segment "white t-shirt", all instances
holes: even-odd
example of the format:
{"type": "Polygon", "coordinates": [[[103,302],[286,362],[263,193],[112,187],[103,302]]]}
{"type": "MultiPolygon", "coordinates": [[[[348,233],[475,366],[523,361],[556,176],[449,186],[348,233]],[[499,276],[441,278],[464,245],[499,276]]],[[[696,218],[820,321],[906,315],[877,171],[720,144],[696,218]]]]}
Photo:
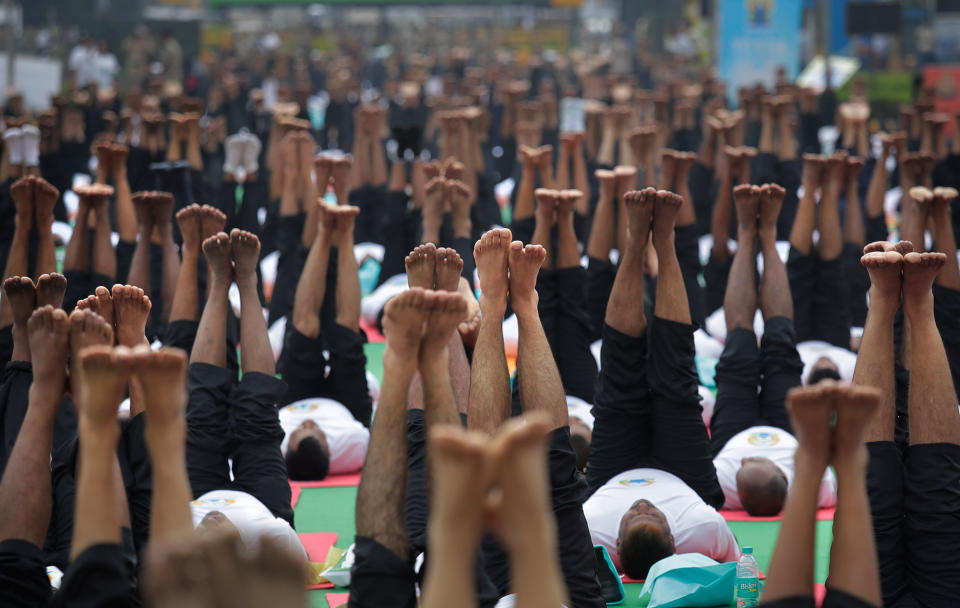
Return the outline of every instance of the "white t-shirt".
{"type": "Polygon", "coordinates": [[[206,493],[190,503],[194,527],[198,526],[207,514],[214,511],[220,512],[236,526],[245,545],[254,547],[261,537],[270,537],[297,552],[302,552],[305,560],[307,555],[296,533],[288,522],[273,515],[267,507],[255,497],[245,492],[232,490],[215,490],[206,493]]]}
{"type": "Polygon", "coordinates": [[[356,420],[349,410],[339,402],[328,398],[309,398],[292,403],[279,410],[279,419],[285,435],[281,445],[282,452],[286,454],[290,434],[305,420],[312,420],[325,433],[330,452],[330,465],[329,474],[353,473],[361,470],[365,461],[369,440],[369,430],[356,420]]]}
{"type": "MultiPolygon", "coordinates": [[[[764,457],[770,459],[786,476],[788,485],[792,485],[794,476],[794,454],[798,445],[796,438],[782,429],[768,426],[756,426],[747,429],[733,436],[721,450],[714,460],[718,478],[725,497],[724,509],[743,509],[737,490],[736,475],[741,467],[741,459],[749,457],[764,457]]],[[[818,505],[822,508],[836,506],[836,481],[832,471],[828,468],[824,475],[820,488],[818,505]]]]}
{"type": "Polygon", "coordinates": [[[612,478],[586,501],[583,508],[594,545],[601,545],[605,547],[617,567],[621,567],[616,545],[622,517],[638,499],[647,499],[664,514],[674,539],[677,553],[700,553],[719,562],[736,561],[739,557],[739,550],[736,539],[721,515],[701,499],[698,494],[673,474],[658,469],[640,468],[627,471],[612,478]]]}

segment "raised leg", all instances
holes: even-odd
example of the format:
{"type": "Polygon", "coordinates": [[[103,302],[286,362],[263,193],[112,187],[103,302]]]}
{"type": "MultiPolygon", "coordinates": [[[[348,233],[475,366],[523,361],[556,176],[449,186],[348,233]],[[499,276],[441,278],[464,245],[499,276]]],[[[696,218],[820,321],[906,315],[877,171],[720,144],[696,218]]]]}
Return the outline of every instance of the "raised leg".
{"type": "Polygon", "coordinates": [[[738,226],[738,248],[733,259],[723,305],[728,334],[735,329],[753,329],[753,319],[757,306],[756,279],[756,251],[757,229],[761,190],[756,186],[741,185],[734,188],[734,200],[737,208],[738,226]]]}
{"type": "Polygon", "coordinates": [[[36,270],[38,275],[42,274],[53,273],[57,270],[52,228],[54,217],[53,209],[59,196],[59,191],[48,182],[38,177],[35,182],[35,205],[38,241],[36,270]]]}
{"type": "Polygon", "coordinates": [[[226,318],[229,304],[228,293],[234,274],[231,258],[231,244],[229,235],[221,232],[203,241],[202,248],[206,258],[210,277],[210,287],[207,301],[201,315],[196,338],[190,359],[191,363],[203,363],[222,368],[226,367],[226,318]]]}
{"type": "Polygon", "coordinates": [[[626,200],[628,235],[626,247],[621,257],[620,266],[610,294],[605,323],[612,328],[629,336],[638,337],[642,335],[646,327],[646,319],[642,307],[636,304],[642,300],[644,260],[657,198],[657,191],[652,188],[645,188],[644,190],[628,193],[626,200]]]}
{"type": "Polygon", "coordinates": [[[243,347],[241,353],[241,366],[243,373],[258,372],[271,376],[275,375],[275,363],[257,290],[258,280],[256,269],[259,262],[260,243],[258,238],[250,232],[233,229],[230,235],[231,254],[234,265],[234,276],[240,292],[241,308],[240,330],[243,347]]]}

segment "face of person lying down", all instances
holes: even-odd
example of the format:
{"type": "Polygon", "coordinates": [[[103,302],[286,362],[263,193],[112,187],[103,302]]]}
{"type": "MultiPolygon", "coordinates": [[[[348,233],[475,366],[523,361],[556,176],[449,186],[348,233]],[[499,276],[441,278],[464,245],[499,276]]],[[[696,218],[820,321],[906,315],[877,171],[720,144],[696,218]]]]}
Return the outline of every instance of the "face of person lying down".
{"type": "Polygon", "coordinates": [[[235,535],[237,539],[241,538],[239,531],[233,523],[222,513],[218,511],[212,511],[207,513],[196,528],[196,532],[200,537],[209,536],[214,536],[219,537],[225,535],[235,535]]]}
{"type": "Polygon", "coordinates": [[[301,441],[308,437],[315,438],[321,445],[325,453],[329,456],[329,447],[326,436],[317,424],[312,420],[305,420],[291,433],[288,444],[288,450],[297,450],[301,441]]]}
{"type": "Polygon", "coordinates": [[[619,531],[619,538],[622,539],[629,535],[630,531],[639,526],[651,526],[659,530],[665,535],[671,535],[669,525],[664,514],[649,501],[642,499],[635,502],[627,512],[622,516],[619,531]]]}

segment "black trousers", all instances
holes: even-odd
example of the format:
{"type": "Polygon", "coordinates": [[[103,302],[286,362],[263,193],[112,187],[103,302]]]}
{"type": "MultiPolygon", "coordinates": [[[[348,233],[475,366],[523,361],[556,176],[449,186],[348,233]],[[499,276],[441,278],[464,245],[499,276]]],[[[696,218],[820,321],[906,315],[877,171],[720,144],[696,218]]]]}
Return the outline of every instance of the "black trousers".
{"type": "Polygon", "coordinates": [[[794,322],[798,341],[821,340],[842,348],[849,348],[851,320],[849,302],[849,277],[844,274],[844,266],[841,257],[830,260],[822,260],[815,252],[805,255],[791,247],[786,267],[794,304],[794,322]]]}
{"type": "Polygon", "coordinates": [[[378,279],[378,286],[391,277],[405,272],[405,257],[418,243],[418,237],[421,226],[421,214],[419,209],[408,209],[408,197],[404,191],[391,191],[386,193],[386,203],[383,210],[390,228],[379,235],[379,242],[384,245],[384,257],[378,279]]]}
{"type": "Polygon", "coordinates": [[[372,413],[372,402],[369,395],[366,374],[366,359],[363,348],[364,340],[363,334],[335,324],[326,329],[316,339],[305,336],[294,327],[292,318],[288,318],[284,346],[278,365],[278,370],[288,387],[280,403],[285,405],[308,397],[326,397],[340,402],[365,426],[369,427],[372,413]]]}
{"type": "Polygon", "coordinates": [[[238,384],[227,369],[203,363],[192,363],[188,372],[189,401],[187,408],[187,469],[194,496],[198,497],[212,490],[229,489],[247,492],[259,500],[275,515],[293,525],[293,510],[290,502],[291,494],[284,460],[279,447],[284,436],[275,407],[286,390],[286,384],[274,377],[257,372],[246,372],[238,384]],[[231,481],[228,459],[232,459],[233,480],[231,481]]]}
{"type": "Polygon", "coordinates": [[[701,327],[709,311],[706,310],[706,292],[700,285],[698,278],[701,271],[701,264],[699,256],[699,238],[696,225],[692,224],[685,226],[677,226],[675,230],[675,249],[686,291],[692,322],[701,327]]]}
{"type": "MultiPolygon", "coordinates": [[[[834,589],[828,587],[822,604],[822,608],[870,608],[874,605],[841,591],[834,589]]],[[[765,608],[814,608],[816,605],[814,597],[810,596],[798,596],[780,599],[768,602],[762,602],[761,606],[765,608]]]]}
{"type": "Polygon", "coordinates": [[[960,446],[946,443],[911,445],[901,454],[893,442],[867,443],[870,458],[867,473],[867,484],[877,548],[884,606],[954,607],[960,594],[960,569],[955,558],[956,547],[960,544],[960,446]]]}
{"type": "Polygon", "coordinates": [[[743,328],[735,329],[728,333],[724,349],[716,368],[717,396],[715,409],[710,424],[712,453],[715,457],[734,435],[752,426],[767,425],[793,432],[785,406],[786,393],[792,388],[800,385],[803,364],[796,349],[796,339],[792,321],[784,316],[767,319],[760,347],[752,330],[743,328]]]}
{"type": "Polygon", "coordinates": [[[271,297],[268,325],[272,325],[277,320],[292,312],[296,288],[308,253],[302,245],[302,230],[305,219],[305,214],[290,216],[279,216],[278,221],[277,235],[280,255],[278,263],[276,279],[271,297]]]}
{"type": "Polygon", "coordinates": [[[716,508],[722,506],[724,499],[713,464],[708,435],[702,420],[697,374],[694,364],[693,326],[654,317],[641,337],[628,336],[608,326],[604,326],[600,368],[593,410],[595,419],[587,475],[590,492],[594,492],[612,477],[629,469],[643,467],[658,468],[678,476],[708,504],[716,508]]]}
{"type": "Polygon", "coordinates": [[[733,260],[732,256],[725,261],[721,261],[715,258],[711,255],[703,270],[705,285],[705,291],[704,295],[705,303],[705,313],[708,315],[722,307],[725,296],[729,275],[733,260]]]}

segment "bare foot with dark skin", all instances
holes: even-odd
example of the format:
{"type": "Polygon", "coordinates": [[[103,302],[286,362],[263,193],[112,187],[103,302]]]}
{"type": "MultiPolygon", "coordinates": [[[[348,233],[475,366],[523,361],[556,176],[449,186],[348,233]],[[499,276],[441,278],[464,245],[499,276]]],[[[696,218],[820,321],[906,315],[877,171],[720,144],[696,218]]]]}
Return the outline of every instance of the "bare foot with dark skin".
{"type": "Polygon", "coordinates": [[[559,192],[557,196],[556,217],[558,222],[565,221],[572,221],[574,207],[577,202],[583,195],[581,191],[573,189],[567,189],[559,192]]]}
{"type": "Polygon", "coordinates": [[[233,277],[233,267],[231,253],[231,245],[230,236],[225,233],[220,232],[204,240],[202,244],[202,248],[211,272],[218,277],[228,282],[232,281],[233,277]]]}
{"type": "Polygon", "coordinates": [[[144,344],[149,344],[145,336],[145,328],[152,305],[149,297],[145,296],[143,289],[135,286],[117,284],[113,286],[111,294],[115,319],[116,335],[118,345],[131,348],[144,344]]]}
{"type": "Polygon", "coordinates": [[[882,394],[880,390],[873,387],[849,385],[828,381],[837,416],[834,431],[833,453],[831,465],[839,469],[848,466],[866,467],[868,456],[864,441],[867,430],[881,403],[882,394]]]}
{"type": "Polygon", "coordinates": [[[106,287],[102,286],[98,286],[95,291],[95,295],[92,295],[77,302],[76,309],[94,312],[103,318],[112,326],[114,325],[113,304],[112,295],[106,287]]]}
{"type": "Polygon", "coordinates": [[[745,185],[737,185],[733,190],[733,194],[737,215],[740,230],[746,230],[752,233],[757,230],[758,215],[760,208],[760,199],[761,189],[757,186],[745,185]]]}
{"type": "Polygon", "coordinates": [[[56,308],[62,307],[64,294],[66,289],[67,282],[65,277],[58,273],[42,274],[37,280],[36,287],[36,299],[38,307],[50,305],[56,308]]]}
{"type": "Polygon", "coordinates": [[[904,312],[909,316],[911,311],[915,309],[922,310],[922,306],[933,297],[931,289],[937,275],[946,262],[946,255],[942,253],[920,253],[912,252],[903,256],[903,278],[902,289],[904,312]]]}
{"type": "Polygon", "coordinates": [[[507,229],[494,229],[485,233],[475,245],[474,250],[474,256],[480,284],[481,294],[479,299],[481,308],[487,314],[488,306],[493,311],[499,311],[502,315],[506,307],[508,287],[508,257],[512,236],[511,231],[507,229]]]}
{"type": "Polygon", "coordinates": [[[614,171],[599,169],[595,171],[595,176],[599,184],[601,192],[601,197],[613,198],[615,196],[616,188],[616,175],[614,171]]]}
{"type": "Polygon", "coordinates": [[[234,228],[230,233],[231,252],[236,280],[239,281],[252,278],[253,282],[257,280],[256,272],[259,261],[260,243],[258,237],[252,233],[234,228]]]}
{"type": "Polygon", "coordinates": [[[204,205],[200,207],[200,216],[201,238],[205,239],[223,231],[226,221],[226,215],[219,210],[209,205],[204,205]]]}
{"type": "Polygon", "coordinates": [[[395,296],[388,301],[384,308],[383,325],[387,343],[384,359],[391,359],[394,364],[405,369],[416,368],[428,311],[424,305],[426,291],[418,287],[414,287],[395,296]]]}
{"type": "Polygon", "coordinates": [[[132,363],[131,352],[127,347],[91,346],[79,352],[80,360],[79,364],[83,381],[78,383],[77,397],[82,405],[79,409],[81,429],[86,428],[96,429],[100,432],[117,432],[117,411],[127,389],[132,363]]]}
{"type": "Polygon", "coordinates": [[[448,248],[439,248],[436,253],[435,289],[450,292],[458,292],[463,265],[463,261],[459,254],[454,249],[448,248]]]}
{"type": "Polygon", "coordinates": [[[509,261],[510,275],[509,280],[511,305],[518,318],[526,316],[538,315],[537,306],[539,298],[535,288],[537,278],[540,268],[546,257],[546,250],[540,245],[524,245],[519,241],[513,241],[510,245],[508,257],[509,261]]]}
{"type": "Polygon", "coordinates": [[[636,188],[637,171],[635,167],[625,166],[617,166],[614,171],[616,182],[616,191],[621,195],[626,192],[636,188]]]}
{"type": "Polygon", "coordinates": [[[71,384],[78,389],[82,370],[79,364],[81,359],[80,352],[87,347],[96,346],[112,346],[114,342],[114,335],[113,328],[101,317],[92,311],[78,309],[69,315],[70,329],[70,354],[71,384]]]}
{"type": "Polygon", "coordinates": [[[33,357],[33,383],[30,390],[49,391],[49,395],[56,397],[51,401],[58,406],[66,385],[66,370],[69,335],[69,322],[66,313],[60,309],[55,309],[51,305],[35,309],[28,321],[27,326],[30,351],[39,355],[33,357]]]}
{"type": "Polygon", "coordinates": [[[949,213],[949,210],[952,203],[958,196],[958,190],[952,187],[938,187],[933,190],[934,200],[934,212],[938,214],[949,213]]]}
{"type": "Polygon", "coordinates": [[[812,470],[824,470],[829,463],[832,448],[831,425],[834,410],[828,387],[833,381],[823,381],[809,387],[796,387],[788,392],[786,405],[799,443],[795,458],[798,464],[807,466],[812,470]]]}
{"type": "MultiPolygon", "coordinates": [[[[46,230],[52,225],[54,218],[54,207],[59,196],[59,191],[51,184],[45,180],[38,177],[35,182],[35,210],[38,228],[43,226],[46,230]]],[[[114,189],[108,186],[111,193],[114,189]]]]}
{"type": "Polygon", "coordinates": [[[632,238],[645,243],[649,235],[654,214],[657,192],[654,188],[649,187],[641,190],[628,192],[625,196],[625,201],[627,212],[628,231],[632,238]]]}
{"type": "Polygon", "coordinates": [[[655,244],[662,243],[673,242],[676,216],[682,201],[681,197],[675,193],[663,190],[658,190],[657,195],[652,226],[652,237],[655,244]]]}
{"type": "Polygon", "coordinates": [[[803,157],[803,163],[802,184],[806,190],[815,190],[820,186],[821,180],[826,163],[825,157],[819,155],[805,154],[803,157]]]}
{"type": "Polygon", "coordinates": [[[539,226],[551,226],[555,223],[556,219],[558,191],[544,188],[539,188],[535,190],[535,195],[537,204],[536,209],[536,221],[539,226]]]}
{"type": "Polygon", "coordinates": [[[32,176],[28,176],[17,180],[11,185],[11,196],[13,200],[16,214],[15,220],[18,227],[24,229],[28,229],[33,225],[34,217],[34,193],[36,178],[32,176]]]}
{"type": "Polygon", "coordinates": [[[758,233],[762,234],[771,232],[776,233],[777,225],[778,220],[786,192],[784,188],[776,184],[766,184],[761,187],[758,233]]]}
{"type": "Polygon", "coordinates": [[[162,232],[170,229],[172,225],[174,200],[171,194],[164,192],[153,192],[148,199],[148,202],[153,219],[153,224],[162,232]]]}
{"type": "Polygon", "coordinates": [[[409,287],[419,287],[425,289],[433,289],[436,282],[436,269],[437,247],[432,243],[427,243],[416,247],[405,258],[406,273],[409,287]]]}
{"type": "Polygon", "coordinates": [[[861,264],[866,268],[871,280],[870,296],[871,307],[886,304],[895,308],[899,306],[901,294],[901,275],[903,263],[903,255],[896,251],[871,251],[861,257],[861,264]]]}
{"type": "Polygon", "coordinates": [[[184,414],[186,402],[186,395],[184,391],[187,362],[186,353],[180,349],[164,348],[158,351],[153,351],[147,346],[140,346],[132,351],[133,375],[138,381],[143,394],[148,419],[147,432],[148,436],[172,425],[177,425],[185,428],[184,414]]]}
{"type": "Polygon", "coordinates": [[[439,240],[439,232],[443,221],[444,209],[444,188],[445,180],[441,177],[432,178],[427,184],[426,189],[426,197],[422,204],[423,238],[424,242],[435,242],[439,240]]]}
{"type": "Polygon", "coordinates": [[[194,252],[199,252],[203,238],[201,229],[202,217],[202,210],[200,205],[194,204],[185,207],[176,213],[176,220],[183,238],[182,249],[194,252]]]}
{"type": "Polygon", "coordinates": [[[11,360],[31,361],[28,333],[28,321],[36,307],[36,296],[34,282],[28,277],[21,277],[13,276],[3,281],[3,296],[5,303],[10,309],[12,316],[13,326],[12,330],[14,347],[11,360]]]}
{"type": "Polygon", "coordinates": [[[138,223],[138,228],[141,235],[145,235],[148,239],[152,234],[155,223],[150,202],[150,192],[137,192],[132,195],[132,199],[138,223]]]}

